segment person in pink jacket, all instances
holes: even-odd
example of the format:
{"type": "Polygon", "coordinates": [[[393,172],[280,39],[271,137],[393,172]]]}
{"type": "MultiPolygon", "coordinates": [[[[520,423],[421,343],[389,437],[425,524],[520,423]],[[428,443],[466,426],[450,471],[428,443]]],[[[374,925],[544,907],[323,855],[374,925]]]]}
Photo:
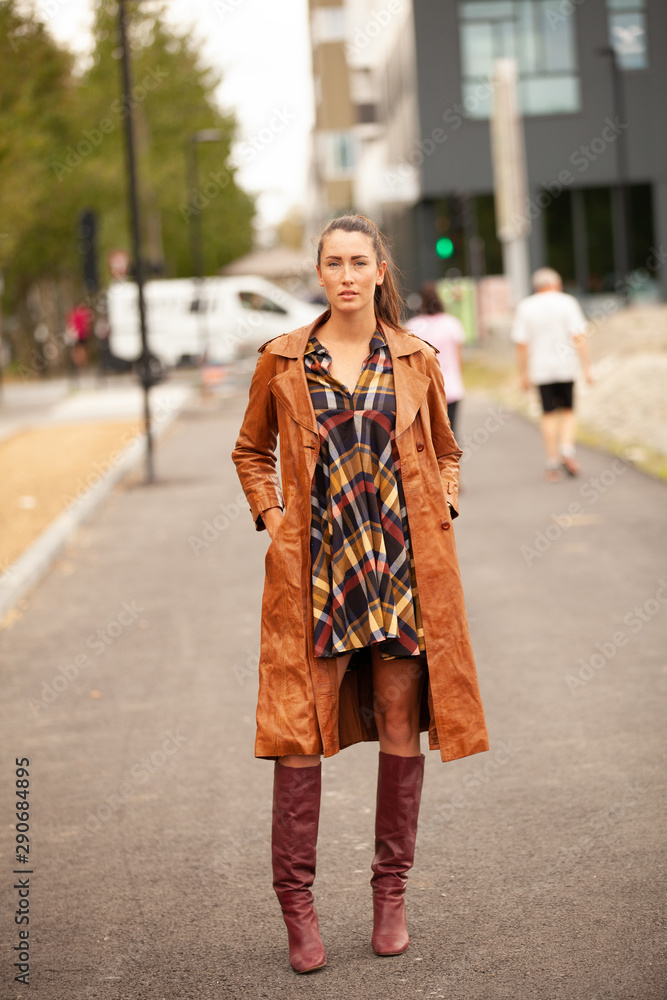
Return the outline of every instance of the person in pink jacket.
{"type": "Polygon", "coordinates": [[[464,397],[464,388],[462,376],[462,346],[465,340],[465,331],[459,319],[445,312],[445,308],[437,292],[435,283],[424,283],[420,289],[421,299],[420,312],[408,322],[407,327],[411,332],[437,349],[439,353],[437,357],[444,379],[448,415],[452,431],[456,436],[456,419],[458,402],[464,397]]]}

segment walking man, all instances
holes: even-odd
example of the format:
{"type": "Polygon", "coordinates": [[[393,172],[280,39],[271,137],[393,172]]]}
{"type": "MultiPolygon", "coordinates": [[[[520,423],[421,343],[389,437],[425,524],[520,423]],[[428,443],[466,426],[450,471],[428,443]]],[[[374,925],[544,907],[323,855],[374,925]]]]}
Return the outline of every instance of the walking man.
{"type": "Polygon", "coordinates": [[[520,302],[516,311],[511,336],[512,341],[517,344],[519,372],[523,390],[527,390],[533,385],[539,389],[543,413],[541,427],[546,456],[545,476],[549,482],[559,481],[562,468],[571,476],[576,476],[581,469],[575,459],[575,418],[573,406],[574,382],[580,372],[580,365],[587,383],[592,383],[588,350],[585,338],[586,321],[578,302],[573,296],[563,293],[561,276],[552,268],[541,268],[532,275],[533,294],[520,302]]]}

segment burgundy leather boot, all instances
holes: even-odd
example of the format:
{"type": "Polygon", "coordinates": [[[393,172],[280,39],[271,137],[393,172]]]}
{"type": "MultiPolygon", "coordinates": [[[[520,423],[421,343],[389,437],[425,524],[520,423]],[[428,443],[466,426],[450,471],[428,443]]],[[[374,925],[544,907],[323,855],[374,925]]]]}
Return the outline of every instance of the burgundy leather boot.
{"type": "Polygon", "coordinates": [[[397,955],[406,951],[409,945],[404,899],[407,881],[407,873],[413,864],[424,769],[424,755],[404,757],[379,752],[379,763],[375,831],[375,856],[371,867],[374,873],[371,879],[374,908],[374,920],[372,947],[377,954],[383,956],[397,955]]]}
{"type": "Polygon", "coordinates": [[[296,973],[302,973],[321,968],[326,964],[326,954],[320,937],[317,917],[310,888],[314,882],[316,867],[316,848],[319,820],[321,785],[321,764],[314,767],[294,768],[284,766],[276,761],[274,775],[272,841],[273,885],[281,907],[288,934],[290,964],[296,973]]]}

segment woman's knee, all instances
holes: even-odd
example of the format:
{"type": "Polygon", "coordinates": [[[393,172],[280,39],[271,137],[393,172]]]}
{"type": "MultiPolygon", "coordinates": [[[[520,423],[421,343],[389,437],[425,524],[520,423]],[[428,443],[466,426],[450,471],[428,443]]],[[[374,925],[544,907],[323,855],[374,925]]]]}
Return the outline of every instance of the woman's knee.
{"type": "Polygon", "coordinates": [[[294,754],[280,757],[278,762],[282,765],[292,768],[300,768],[317,766],[320,762],[320,755],[298,755],[294,754]]]}
{"type": "Polygon", "coordinates": [[[376,722],[379,734],[388,741],[397,745],[407,745],[413,742],[419,731],[417,714],[411,705],[399,708],[394,707],[383,712],[376,713],[376,722]]]}

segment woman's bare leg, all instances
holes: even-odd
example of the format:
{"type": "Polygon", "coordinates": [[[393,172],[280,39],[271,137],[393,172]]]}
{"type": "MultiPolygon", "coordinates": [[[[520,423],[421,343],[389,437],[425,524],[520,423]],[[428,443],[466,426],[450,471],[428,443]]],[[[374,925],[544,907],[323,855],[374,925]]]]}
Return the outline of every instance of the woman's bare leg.
{"type": "Polygon", "coordinates": [[[409,658],[398,660],[382,660],[377,647],[373,647],[372,654],[374,697],[374,711],[381,752],[404,757],[417,757],[420,753],[419,714],[421,689],[424,673],[422,658],[409,658]]]}

